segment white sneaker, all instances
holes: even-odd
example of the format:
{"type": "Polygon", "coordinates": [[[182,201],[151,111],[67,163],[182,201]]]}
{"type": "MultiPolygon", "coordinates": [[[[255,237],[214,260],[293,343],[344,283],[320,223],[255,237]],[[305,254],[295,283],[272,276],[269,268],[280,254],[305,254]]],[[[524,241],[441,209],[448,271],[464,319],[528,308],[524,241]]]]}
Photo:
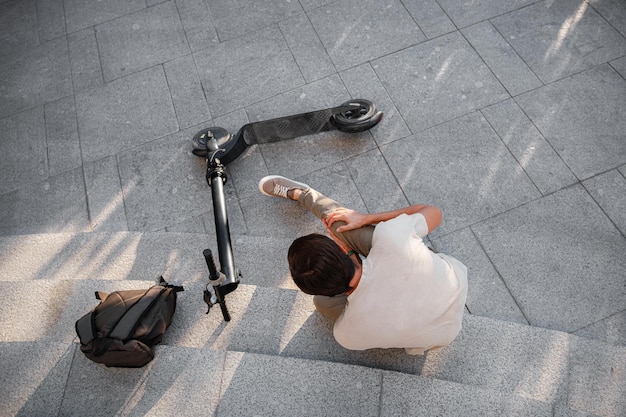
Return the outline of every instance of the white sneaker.
{"type": "Polygon", "coordinates": [[[299,189],[306,192],[310,187],[306,184],[292,180],[278,175],[271,175],[263,178],[259,181],[258,187],[261,193],[269,196],[282,197],[282,198],[291,199],[287,193],[292,190],[299,189]]]}

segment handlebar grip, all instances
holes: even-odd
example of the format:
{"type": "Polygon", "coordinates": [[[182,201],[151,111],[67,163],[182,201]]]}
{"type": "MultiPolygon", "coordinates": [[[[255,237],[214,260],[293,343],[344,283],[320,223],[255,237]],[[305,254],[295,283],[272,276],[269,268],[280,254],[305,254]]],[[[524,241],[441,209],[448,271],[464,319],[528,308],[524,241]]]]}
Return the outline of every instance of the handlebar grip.
{"type": "Polygon", "coordinates": [[[209,249],[205,249],[203,252],[207,266],[209,270],[210,278],[208,278],[212,281],[219,279],[219,275],[212,253],[213,252],[209,249]]]}

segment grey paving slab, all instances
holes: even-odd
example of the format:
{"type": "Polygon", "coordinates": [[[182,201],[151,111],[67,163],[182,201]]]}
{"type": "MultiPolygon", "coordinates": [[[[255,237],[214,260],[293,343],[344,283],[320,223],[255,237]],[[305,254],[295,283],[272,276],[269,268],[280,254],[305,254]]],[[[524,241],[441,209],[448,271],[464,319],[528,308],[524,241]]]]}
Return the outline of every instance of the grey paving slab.
{"type": "Polygon", "coordinates": [[[59,38],[35,47],[25,49],[20,52],[5,56],[0,63],[0,93],[3,99],[0,103],[0,118],[28,109],[69,96],[73,93],[67,45],[65,38],[59,38]]]}
{"type": "MultiPolygon", "coordinates": [[[[326,169],[322,169],[311,173],[299,179],[328,197],[335,200],[344,206],[363,212],[367,211],[366,193],[360,191],[359,186],[363,185],[355,176],[354,169],[350,167],[351,159],[342,162],[326,169]]],[[[317,217],[312,216],[316,224],[322,224],[317,217]]],[[[275,197],[274,200],[280,200],[275,197]]],[[[380,202],[377,204],[386,204],[380,202]]]]}
{"type": "Polygon", "coordinates": [[[381,151],[409,200],[412,204],[425,203],[440,207],[444,214],[443,224],[432,234],[436,236],[457,230],[518,206],[539,197],[541,195],[481,114],[476,112],[381,147],[381,151]]]}
{"type": "Polygon", "coordinates": [[[432,39],[442,35],[456,30],[455,26],[436,0],[403,0],[402,2],[428,39],[432,39]]]}
{"type": "Polygon", "coordinates": [[[84,167],[84,171],[86,190],[87,194],[90,224],[93,231],[99,232],[114,231],[128,231],[128,225],[125,210],[123,190],[119,174],[119,167],[115,156],[111,156],[93,162],[87,163],[84,167]]]}
{"type": "Polygon", "coordinates": [[[178,130],[178,125],[168,87],[162,67],[154,67],[142,72],[108,83],[104,86],[78,92],[75,97],[83,160],[85,163],[95,161],[153,140],[178,130]]]}
{"type": "Polygon", "coordinates": [[[294,239],[290,238],[261,237],[245,236],[232,236],[233,246],[233,254],[236,266],[241,272],[244,282],[249,285],[254,285],[266,287],[297,289],[291,278],[287,261],[287,255],[288,249],[294,239]]]}
{"type": "MultiPolygon", "coordinates": [[[[297,236],[315,232],[322,233],[323,229],[321,225],[317,225],[316,217],[309,213],[297,204],[281,199],[269,197],[258,193],[255,195],[251,195],[241,202],[241,206],[243,214],[246,219],[249,233],[254,236],[269,236],[283,238],[291,238],[295,239],[297,236]]],[[[294,176],[291,179],[302,180],[294,176]]]]}
{"type": "Polygon", "coordinates": [[[595,417],[596,415],[590,413],[577,411],[572,409],[568,408],[560,402],[554,405],[554,417],[595,417]]]}
{"type": "Polygon", "coordinates": [[[624,310],[588,326],[575,332],[576,335],[602,341],[609,344],[626,346],[626,310],[624,310]]]}
{"type": "Polygon", "coordinates": [[[4,415],[13,416],[55,415],[59,412],[75,347],[69,343],[61,344],[48,341],[39,341],[30,343],[0,343],[0,378],[3,394],[0,399],[0,406],[4,415]]]}
{"type": "Polygon", "coordinates": [[[4,55],[16,52],[23,48],[33,47],[39,44],[36,5],[36,0],[18,1],[13,1],[0,4],[0,25],[3,29],[0,34],[0,55],[4,55]]]}
{"type": "MultiPolygon", "coordinates": [[[[224,351],[243,351],[277,355],[283,350],[301,324],[302,317],[310,315],[314,307],[309,299],[306,309],[301,307],[303,300],[297,291],[286,289],[259,287],[245,283],[246,276],[236,290],[227,295],[226,302],[231,318],[228,323],[224,321],[219,308],[214,306],[207,315],[207,305],[203,302],[202,295],[207,282],[206,275],[203,282],[184,283],[185,290],[178,299],[176,315],[163,340],[163,344],[167,345],[200,348],[204,347],[224,351]]],[[[314,349],[309,355],[314,354],[314,349]]]]}
{"type": "Polygon", "coordinates": [[[119,18],[96,26],[95,30],[102,66],[105,81],[110,81],[145,69],[182,56],[190,53],[185,34],[175,3],[170,1],[119,18]]]}
{"type": "Polygon", "coordinates": [[[595,10],[623,35],[626,36],[626,9],[623,4],[623,3],[618,0],[592,0],[588,2],[595,10]]]}
{"type": "MultiPolygon", "coordinates": [[[[214,331],[212,339],[209,344],[213,349],[259,353],[273,355],[278,355],[292,339],[294,333],[301,322],[297,319],[302,315],[306,315],[306,311],[300,311],[299,296],[298,291],[290,291],[273,288],[242,288],[242,294],[228,300],[232,319],[220,333],[214,331]],[[229,325],[237,323],[234,327],[229,325]]],[[[209,313],[214,324],[216,318],[220,326],[224,322],[218,309],[209,313]]]]}
{"type": "Polygon", "coordinates": [[[626,346],[607,346],[599,352],[592,341],[582,338],[574,338],[572,345],[572,351],[570,381],[568,388],[568,408],[593,413],[599,415],[618,416],[626,414],[626,387],[623,382],[626,371],[626,346]]]}
{"type": "Polygon", "coordinates": [[[97,416],[126,415],[130,416],[193,415],[214,415],[218,406],[224,357],[224,353],[214,351],[163,346],[157,346],[155,350],[155,358],[148,366],[139,369],[127,368],[107,368],[90,361],[77,349],[74,355],[64,398],[59,415],[80,415],[89,410],[90,415],[97,416]],[[88,393],[85,393],[85,386],[91,387],[88,393]]]}
{"type": "Polygon", "coordinates": [[[373,0],[363,1],[348,0],[338,3],[332,3],[308,12],[308,16],[337,69],[342,70],[358,65],[421,42],[426,39],[424,35],[399,0],[386,0],[382,2],[373,0]]]}
{"type": "Polygon", "coordinates": [[[521,397],[549,403],[559,400],[568,381],[571,336],[565,333],[466,315],[464,319],[462,331],[452,344],[445,348],[429,352],[421,370],[422,376],[450,381],[516,395],[521,397]]]}
{"type": "Polygon", "coordinates": [[[586,2],[571,0],[559,0],[554,2],[540,2],[493,19],[491,21],[499,31],[542,81],[549,83],[609,61],[622,56],[626,53],[626,43],[624,37],[612,27],[586,2]]]}
{"type": "Polygon", "coordinates": [[[45,340],[51,342],[70,343],[76,339],[75,322],[85,314],[89,313],[99,302],[94,295],[95,291],[111,292],[116,290],[137,289],[144,289],[154,285],[157,281],[104,281],[88,280],[84,281],[68,280],[60,281],[42,280],[16,282],[4,282],[0,283],[9,302],[2,306],[4,332],[2,338],[4,342],[33,342],[45,340]]]}
{"type": "Polygon", "coordinates": [[[605,173],[589,179],[582,183],[585,187],[607,215],[615,224],[624,235],[626,235],[626,178],[617,170],[612,170],[605,173]]]}
{"type": "Polygon", "coordinates": [[[543,84],[489,21],[485,21],[462,30],[462,33],[485,61],[489,67],[511,95],[514,96],[535,89],[543,84]]]}
{"type": "Polygon", "coordinates": [[[468,293],[466,305],[471,314],[489,317],[496,319],[519,323],[529,324],[506,285],[469,227],[437,239],[433,239],[432,243],[437,251],[453,256],[465,264],[468,269],[468,293]]]}
{"type": "Polygon", "coordinates": [[[89,230],[89,220],[87,214],[87,205],[85,193],[85,184],[82,169],[79,168],[51,177],[43,181],[29,184],[9,193],[0,196],[0,235],[39,233],[76,232],[89,230]]]}
{"type": "Polygon", "coordinates": [[[586,179],[594,175],[624,164],[626,160],[626,144],[623,133],[626,129],[626,120],[621,116],[625,111],[626,81],[608,66],[603,65],[517,97],[516,101],[563,160],[579,179],[586,179]]]}
{"type": "Polygon", "coordinates": [[[346,160],[346,163],[350,176],[354,181],[359,193],[365,204],[368,212],[375,213],[393,210],[402,207],[408,206],[409,204],[403,191],[379,150],[376,149],[346,160]]]}
{"type": "Polygon", "coordinates": [[[168,226],[164,229],[165,232],[184,233],[206,233],[206,228],[204,220],[202,214],[194,217],[187,219],[175,224],[168,226]]]}
{"type": "Polygon", "coordinates": [[[623,309],[626,295],[623,290],[625,261],[622,255],[626,249],[626,240],[581,186],[573,186],[485,221],[472,227],[483,246],[531,324],[537,326],[559,329],[572,332],[611,315],[623,309]]]}
{"type": "Polygon", "coordinates": [[[383,372],[383,392],[381,398],[381,415],[391,416],[425,415],[448,416],[514,416],[552,416],[552,405],[501,393],[479,389],[465,385],[423,378],[417,378],[413,376],[399,373],[383,372]]]}
{"type": "Polygon", "coordinates": [[[75,92],[80,90],[98,86],[101,86],[104,82],[97,42],[94,28],[90,27],[68,35],[67,40],[72,71],[72,79],[75,92]]]}
{"type": "Polygon", "coordinates": [[[0,129],[2,139],[0,143],[0,195],[15,190],[22,186],[48,178],[48,163],[47,159],[44,114],[43,107],[37,107],[0,120],[0,129]]]}
{"type": "Polygon", "coordinates": [[[6,302],[2,307],[3,318],[2,322],[2,342],[34,342],[42,340],[70,343],[76,336],[69,321],[61,319],[68,307],[68,302],[73,291],[73,284],[68,282],[41,281],[36,282],[2,282],[1,284],[6,302]],[[70,324],[63,329],[61,324],[70,324]]]}
{"type": "Polygon", "coordinates": [[[66,17],[67,32],[70,33],[105,22],[138,10],[144,9],[146,5],[145,1],[139,0],[115,0],[104,2],[97,0],[63,0],[66,17]]]}
{"type": "Polygon", "coordinates": [[[626,57],[624,57],[610,62],[610,63],[613,68],[625,78],[626,78],[626,57]]]}
{"type": "MultiPolygon", "coordinates": [[[[213,126],[223,127],[232,134],[236,134],[241,127],[246,124],[250,122],[246,110],[243,108],[219,117],[215,117],[212,122],[213,126]]],[[[204,124],[200,125],[198,131],[201,128],[209,127],[208,125],[204,124]]]]}
{"type": "Polygon", "coordinates": [[[225,362],[223,390],[217,416],[249,415],[253,404],[253,414],[261,416],[292,416],[296,415],[317,416],[340,415],[378,416],[381,381],[380,372],[372,369],[319,362],[291,359],[278,360],[266,356],[236,353],[229,353],[225,362]],[[278,391],[285,395],[275,395],[278,391]],[[256,389],[249,389],[252,385],[256,389]]]}
{"type": "Polygon", "coordinates": [[[455,32],[373,61],[372,65],[402,115],[414,133],[466,114],[474,110],[500,101],[509,97],[506,91],[490,70],[462,36],[455,32]]]}
{"type": "Polygon", "coordinates": [[[151,233],[118,232],[114,233],[70,233],[15,236],[3,237],[0,241],[1,276],[3,282],[32,281],[36,282],[41,280],[56,281],[72,280],[79,281],[99,280],[97,286],[101,281],[140,280],[154,282],[160,275],[174,283],[204,282],[208,273],[202,252],[214,238],[203,233],[151,233]]]}
{"type": "Polygon", "coordinates": [[[47,152],[50,175],[55,175],[61,172],[80,167],[82,164],[76,114],[76,109],[73,97],[68,97],[45,105],[46,137],[47,152]]]}
{"type": "Polygon", "coordinates": [[[63,4],[63,0],[44,0],[37,2],[37,16],[39,27],[39,37],[43,40],[49,40],[66,35],[65,14],[63,4]]]}
{"type": "Polygon", "coordinates": [[[254,103],[303,85],[304,80],[283,36],[278,27],[275,25],[194,53],[194,57],[211,113],[215,118],[254,103]]]}
{"type": "Polygon", "coordinates": [[[311,82],[330,75],[336,72],[335,68],[331,59],[321,42],[310,21],[306,15],[299,14],[286,20],[280,21],[279,26],[283,34],[306,81],[311,82]]]}
{"type": "Polygon", "coordinates": [[[179,126],[182,129],[204,122],[210,119],[210,114],[193,58],[189,55],[163,64],[179,126]]]}
{"type": "Polygon", "coordinates": [[[301,0],[300,2],[302,6],[305,11],[309,11],[327,4],[332,3],[333,0],[301,0]]]}
{"type": "Polygon", "coordinates": [[[234,161],[228,165],[228,171],[233,184],[241,201],[251,195],[255,195],[259,193],[258,186],[258,181],[265,176],[269,174],[260,149],[258,145],[251,145],[234,161]]]}
{"type": "Polygon", "coordinates": [[[200,0],[176,0],[175,2],[187,39],[189,46],[192,51],[196,51],[205,48],[212,44],[219,42],[216,29],[212,23],[212,17],[209,11],[207,2],[200,0]]]}
{"type": "Polygon", "coordinates": [[[368,131],[352,134],[347,134],[336,130],[328,132],[298,138],[286,141],[277,142],[260,145],[268,171],[272,173],[276,173],[290,177],[298,177],[336,164],[348,158],[374,149],[377,145],[368,131]]]}
{"type": "Polygon", "coordinates": [[[377,111],[382,111],[384,115],[380,123],[369,131],[373,136],[378,144],[383,144],[407,136],[411,133],[406,123],[400,114],[392,100],[373,70],[371,64],[367,63],[344,71],[340,74],[342,80],[353,98],[361,98],[371,101],[376,107],[377,111]]]}
{"type": "Polygon", "coordinates": [[[541,134],[513,99],[509,99],[480,110],[486,118],[538,189],[545,195],[577,182],[576,177],[550,144],[541,134]]]}
{"type": "Polygon", "coordinates": [[[251,32],[271,25],[303,12],[299,2],[291,1],[267,0],[262,0],[251,3],[246,3],[230,0],[217,0],[209,3],[209,8],[219,37],[222,41],[234,38],[245,33],[251,32]]]}
{"type": "Polygon", "coordinates": [[[324,78],[293,89],[257,103],[252,104],[246,107],[246,112],[250,121],[252,122],[277,118],[289,115],[312,111],[338,106],[351,99],[342,80],[336,73],[324,78]]]}
{"type": "Polygon", "coordinates": [[[439,3],[443,9],[456,25],[457,27],[462,28],[499,15],[522,8],[527,5],[534,3],[536,0],[492,0],[482,1],[478,3],[466,2],[455,0],[440,0],[439,3]]]}
{"type": "MultiPolygon", "coordinates": [[[[206,170],[205,161],[191,154],[191,134],[187,131],[183,131],[118,154],[118,162],[124,198],[125,209],[129,230],[138,231],[156,231],[212,210],[211,191],[205,180],[206,170]]],[[[230,184],[226,183],[224,193],[228,207],[233,204],[234,193],[230,184]]],[[[232,220],[232,233],[237,232],[233,215],[232,220]]],[[[231,211],[235,213],[234,207],[231,211]]]]}

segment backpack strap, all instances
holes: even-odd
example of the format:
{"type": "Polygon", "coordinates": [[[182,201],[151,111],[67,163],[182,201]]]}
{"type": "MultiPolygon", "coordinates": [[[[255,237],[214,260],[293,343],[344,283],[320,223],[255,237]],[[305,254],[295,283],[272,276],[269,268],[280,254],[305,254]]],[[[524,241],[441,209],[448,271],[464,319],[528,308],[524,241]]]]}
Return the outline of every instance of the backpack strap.
{"type": "MultiPolygon", "coordinates": [[[[160,295],[168,289],[168,288],[175,292],[185,291],[182,286],[176,286],[169,284],[160,276],[158,281],[160,285],[151,287],[144,295],[127,310],[113,327],[106,337],[114,337],[125,341],[134,330],[140,319],[158,299],[160,295]]],[[[96,337],[96,327],[95,322],[96,308],[91,313],[83,316],[75,324],[75,328],[82,345],[86,345],[96,337]]],[[[104,301],[109,294],[98,291],[94,294],[98,300],[104,301]]]]}
{"type": "Polygon", "coordinates": [[[76,332],[80,340],[81,344],[86,345],[96,337],[94,332],[95,326],[95,310],[90,313],[86,314],[79,319],[75,324],[76,332]]]}
{"type": "Polygon", "coordinates": [[[129,308],[125,312],[106,337],[108,337],[121,340],[125,342],[135,329],[141,318],[158,300],[159,298],[168,288],[164,286],[159,285],[152,287],[136,302],[129,308]]]}
{"type": "Polygon", "coordinates": [[[105,301],[109,294],[101,291],[96,291],[95,294],[96,299],[101,301],[105,301]]]}
{"type": "Polygon", "coordinates": [[[164,286],[165,287],[170,288],[175,292],[180,292],[184,291],[184,288],[181,286],[177,286],[167,283],[167,281],[161,276],[159,276],[158,281],[158,285],[164,286]]]}

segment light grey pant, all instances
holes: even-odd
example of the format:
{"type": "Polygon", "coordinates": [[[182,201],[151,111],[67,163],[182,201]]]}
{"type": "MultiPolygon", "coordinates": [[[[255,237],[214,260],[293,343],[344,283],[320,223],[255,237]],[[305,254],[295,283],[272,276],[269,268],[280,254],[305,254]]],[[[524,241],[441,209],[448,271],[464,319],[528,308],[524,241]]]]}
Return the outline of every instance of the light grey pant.
{"type": "MultiPolygon", "coordinates": [[[[335,230],[346,222],[338,221],[331,226],[333,233],[351,249],[364,256],[368,255],[371,248],[372,237],[374,230],[374,226],[369,225],[358,229],[340,233],[335,230]]],[[[329,213],[342,206],[337,202],[311,188],[301,194],[298,201],[300,205],[312,213],[320,219],[324,219],[329,213]]],[[[340,316],[344,309],[347,301],[347,294],[342,294],[333,297],[318,295],[314,296],[313,300],[316,308],[322,315],[334,321],[340,316]]]]}

